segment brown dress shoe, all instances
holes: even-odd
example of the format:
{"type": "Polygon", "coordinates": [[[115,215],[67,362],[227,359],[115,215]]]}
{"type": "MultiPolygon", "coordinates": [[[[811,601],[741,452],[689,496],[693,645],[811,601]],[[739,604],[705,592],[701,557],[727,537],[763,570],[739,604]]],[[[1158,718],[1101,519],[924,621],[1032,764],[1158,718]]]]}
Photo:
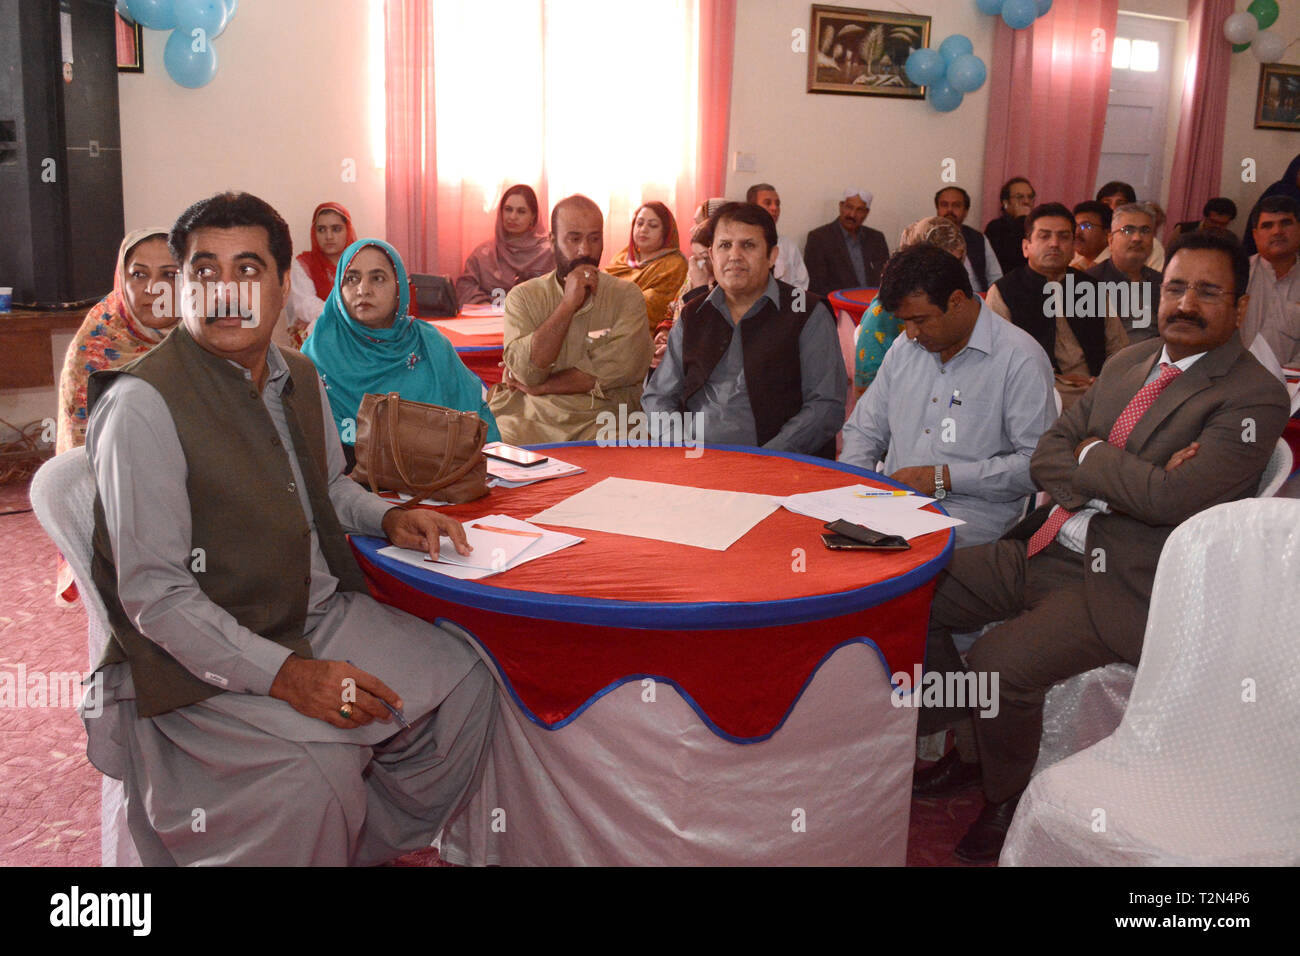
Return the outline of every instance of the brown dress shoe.
{"type": "Polygon", "coordinates": [[[954,853],[958,860],[968,863],[984,863],[995,862],[999,856],[1022,792],[999,803],[986,803],[979,816],[956,847],[954,853]]]}
{"type": "Polygon", "coordinates": [[[920,771],[915,772],[912,790],[914,796],[932,797],[949,795],[981,780],[981,772],[979,763],[963,763],[955,747],[933,766],[920,771]]]}

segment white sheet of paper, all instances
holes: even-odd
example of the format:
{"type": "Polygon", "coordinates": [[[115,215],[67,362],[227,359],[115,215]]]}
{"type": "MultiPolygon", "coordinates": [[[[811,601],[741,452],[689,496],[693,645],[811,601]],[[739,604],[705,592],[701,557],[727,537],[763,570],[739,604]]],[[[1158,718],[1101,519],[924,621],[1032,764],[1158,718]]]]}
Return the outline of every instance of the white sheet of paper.
{"type": "Polygon", "coordinates": [[[883,533],[900,535],[908,539],[965,523],[959,519],[921,510],[936,499],[913,493],[883,496],[874,493],[880,490],[862,484],[790,496],[780,500],[782,505],[788,510],[827,522],[842,519],[866,526],[883,533]]]}
{"type": "Polygon", "coordinates": [[[489,475],[511,483],[515,487],[546,479],[583,473],[585,469],[551,457],[546,463],[527,467],[512,464],[489,457],[486,462],[489,475]]]}
{"type": "Polygon", "coordinates": [[[779,501],[771,496],[610,477],[531,517],[532,522],[576,527],[665,541],[720,551],[726,549],[779,507],[779,501]]]}
{"type": "MultiPolygon", "coordinates": [[[[429,561],[427,553],[420,551],[388,546],[377,552],[383,555],[425,570],[464,580],[474,580],[510,569],[583,542],[584,538],[532,525],[527,522],[502,514],[493,514],[466,522],[467,536],[475,526],[480,524],[500,528],[541,533],[542,537],[516,555],[514,559],[496,569],[490,567],[471,567],[447,563],[429,561]]],[[[440,554],[447,543],[445,538],[440,545],[440,554]]]]}
{"type": "Polygon", "coordinates": [[[440,540],[439,553],[439,562],[456,565],[500,571],[511,565],[515,558],[541,538],[541,532],[500,533],[484,529],[477,521],[464,524],[467,540],[473,549],[468,556],[457,553],[450,539],[445,537],[440,540]]]}
{"type": "Polygon", "coordinates": [[[470,318],[462,318],[443,320],[436,320],[431,323],[444,331],[452,331],[467,335],[504,335],[504,322],[503,313],[496,314],[470,318]]]}

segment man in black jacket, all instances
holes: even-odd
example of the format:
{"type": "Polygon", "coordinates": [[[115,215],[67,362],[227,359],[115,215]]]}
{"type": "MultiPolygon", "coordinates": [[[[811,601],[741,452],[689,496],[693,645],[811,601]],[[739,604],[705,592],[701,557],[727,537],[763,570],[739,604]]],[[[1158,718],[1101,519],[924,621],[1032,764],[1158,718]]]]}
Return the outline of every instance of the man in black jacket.
{"type": "Polygon", "coordinates": [[[809,290],[820,297],[838,289],[849,288],[874,287],[878,285],[881,271],[890,253],[883,233],[864,225],[873,197],[870,191],[851,187],[845,190],[839,206],[839,219],[811,231],[808,235],[804,252],[804,259],[809,275],[809,290]]]}

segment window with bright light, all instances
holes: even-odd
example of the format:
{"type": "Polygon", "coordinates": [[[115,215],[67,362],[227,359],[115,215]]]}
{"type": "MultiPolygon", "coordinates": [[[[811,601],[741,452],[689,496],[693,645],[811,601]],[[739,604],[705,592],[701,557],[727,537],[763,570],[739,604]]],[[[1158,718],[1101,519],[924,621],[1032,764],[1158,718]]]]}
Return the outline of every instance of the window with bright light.
{"type": "Polygon", "coordinates": [[[580,0],[434,0],[438,169],[439,182],[463,184],[467,192],[482,194],[485,210],[494,207],[500,192],[514,182],[546,182],[551,199],[581,191],[611,213],[636,208],[645,196],[674,198],[678,183],[694,167],[698,108],[696,35],[684,35],[695,19],[696,0],[655,0],[654,4],[598,3],[580,0]]]}
{"type": "Polygon", "coordinates": [[[1147,72],[1156,72],[1159,67],[1159,44],[1152,41],[1136,39],[1132,43],[1132,52],[1130,69],[1134,71],[1147,72]]]}
{"type": "Polygon", "coordinates": [[[1116,37],[1113,44],[1112,61],[1112,69],[1119,70],[1125,69],[1140,72],[1156,72],[1159,68],[1159,44],[1154,41],[1116,37]]]}
{"type": "Polygon", "coordinates": [[[1116,37],[1113,43],[1112,64],[1112,69],[1129,69],[1131,60],[1131,42],[1128,38],[1116,37]]]}

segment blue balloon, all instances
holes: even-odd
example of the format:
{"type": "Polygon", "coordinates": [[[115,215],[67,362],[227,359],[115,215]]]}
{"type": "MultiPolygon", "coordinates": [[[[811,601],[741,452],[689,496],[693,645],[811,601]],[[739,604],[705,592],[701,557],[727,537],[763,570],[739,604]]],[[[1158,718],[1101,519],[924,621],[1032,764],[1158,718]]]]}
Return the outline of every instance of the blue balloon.
{"type": "Polygon", "coordinates": [[[939,46],[939,51],[945,61],[945,65],[951,64],[954,60],[960,56],[973,53],[973,45],[970,39],[964,35],[954,34],[946,38],[939,46]]]}
{"type": "Polygon", "coordinates": [[[171,78],[179,85],[190,89],[205,86],[214,76],[217,69],[217,57],[215,44],[206,41],[201,43],[188,33],[178,29],[172,32],[166,43],[164,51],[164,65],[171,78]],[[201,50],[195,51],[194,46],[201,46],[201,50]]]}
{"type": "Polygon", "coordinates": [[[146,28],[160,30],[169,30],[174,28],[176,24],[173,7],[173,0],[127,0],[126,5],[132,19],[137,23],[146,28]]]}
{"type": "Polygon", "coordinates": [[[1039,14],[1036,0],[1005,0],[1001,14],[1005,23],[1013,29],[1019,30],[1030,27],[1039,14]]]}
{"type": "Polygon", "coordinates": [[[192,31],[202,28],[208,39],[216,38],[225,28],[228,18],[224,0],[174,0],[174,10],[177,28],[192,36],[192,31]]]}
{"type": "Polygon", "coordinates": [[[984,14],[996,16],[1001,14],[1004,0],[976,0],[978,9],[984,14]]]}
{"type": "Polygon", "coordinates": [[[1052,6],[1053,0],[1036,0],[1036,3],[1038,11],[1038,16],[1041,17],[1050,11],[1052,6]]]}
{"type": "Polygon", "coordinates": [[[981,87],[985,81],[987,74],[986,66],[982,60],[973,54],[967,54],[957,58],[949,65],[946,75],[946,80],[952,88],[964,94],[975,91],[981,87]]]}
{"type": "Polygon", "coordinates": [[[905,62],[904,69],[909,79],[918,86],[928,86],[942,79],[946,68],[946,63],[940,52],[927,48],[920,48],[912,51],[905,62]]]}
{"type": "Polygon", "coordinates": [[[226,15],[227,23],[232,18],[233,18],[238,8],[239,0],[224,0],[226,7],[226,15]]]}
{"type": "Polygon", "coordinates": [[[929,98],[932,106],[939,112],[950,112],[960,106],[964,98],[962,93],[953,88],[945,78],[929,88],[929,98]]]}

